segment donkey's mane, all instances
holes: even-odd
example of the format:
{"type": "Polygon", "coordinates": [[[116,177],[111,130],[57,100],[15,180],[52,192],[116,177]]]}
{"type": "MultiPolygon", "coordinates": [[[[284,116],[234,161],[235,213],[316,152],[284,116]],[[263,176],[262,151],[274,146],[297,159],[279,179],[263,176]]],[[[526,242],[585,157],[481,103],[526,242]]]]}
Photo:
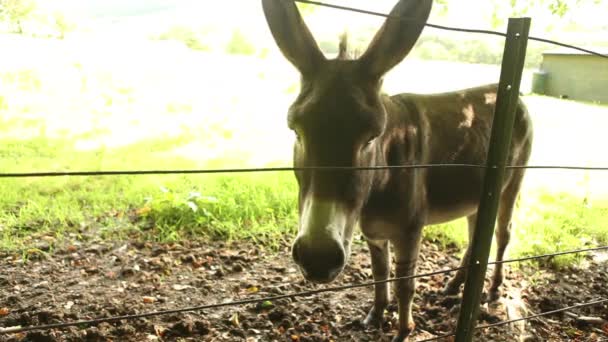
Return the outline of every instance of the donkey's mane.
{"type": "Polygon", "coordinates": [[[356,48],[352,51],[350,50],[349,41],[349,35],[347,31],[344,31],[339,37],[339,48],[337,58],[339,60],[354,60],[360,57],[360,52],[358,48],[356,48]]]}
{"type": "Polygon", "coordinates": [[[350,52],[349,54],[348,47],[348,34],[349,33],[345,32],[344,33],[340,35],[339,40],[340,38],[339,45],[339,53],[337,59],[342,60],[346,60],[351,59],[350,52]]]}

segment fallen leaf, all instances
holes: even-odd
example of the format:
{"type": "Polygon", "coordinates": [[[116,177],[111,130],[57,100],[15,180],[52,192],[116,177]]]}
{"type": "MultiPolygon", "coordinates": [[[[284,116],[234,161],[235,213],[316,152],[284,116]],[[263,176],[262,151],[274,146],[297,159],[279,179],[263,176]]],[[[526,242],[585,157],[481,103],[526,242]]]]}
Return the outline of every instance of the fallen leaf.
{"type": "Polygon", "coordinates": [[[64,307],[66,310],[70,310],[71,308],[74,304],[74,302],[72,301],[68,301],[64,306],[64,307]]]}
{"type": "Polygon", "coordinates": [[[177,291],[181,291],[186,289],[193,288],[193,286],[187,285],[174,284],[172,287],[173,289],[177,291]]]}
{"type": "Polygon", "coordinates": [[[156,302],[156,298],[154,297],[148,296],[144,296],[143,298],[143,302],[148,304],[156,302]]]}
{"type": "Polygon", "coordinates": [[[154,330],[156,335],[160,337],[162,337],[163,336],[166,329],[163,327],[158,325],[154,325],[154,330]]]}
{"type": "Polygon", "coordinates": [[[263,301],[260,306],[263,309],[268,309],[274,307],[273,303],[271,301],[265,300],[267,301],[263,301]]]}
{"type": "Polygon", "coordinates": [[[239,327],[240,325],[240,323],[238,317],[238,313],[234,313],[229,320],[231,324],[235,327],[239,327]]]}
{"type": "Polygon", "coordinates": [[[8,308],[4,307],[0,308],[0,316],[6,316],[10,314],[10,310],[8,308]]]}
{"type": "Polygon", "coordinates": [[[151,207],[146,206],[141,208],[140,208],[136,210],[136,214],[140,216],[144,216],[151,212],[151,207]]]}
{"type": "Polygon", "coordinates": [[[250,286],[252,287],[247,288],[247,292],[251,293],[255,293],[259,292],[259,288],[255,286],[250,286]]]}

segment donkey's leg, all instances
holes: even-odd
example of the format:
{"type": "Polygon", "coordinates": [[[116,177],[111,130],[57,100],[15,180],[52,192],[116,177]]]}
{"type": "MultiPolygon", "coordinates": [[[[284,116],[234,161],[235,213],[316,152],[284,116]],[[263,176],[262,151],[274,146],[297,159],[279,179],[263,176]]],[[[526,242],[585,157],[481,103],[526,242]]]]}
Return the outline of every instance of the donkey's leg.
{"type": "MultiPolygon", "coordinates": [[[[387,240],[381,241],[377,241],[367,240],[370,251],[373,277],[375,281],[380,281],[388,279],[390,268],[390,254],[389,245],[387,240]]],[[[389,283],[375,284],[375,291],[374,304],[364,321],[364,324],[368,326],[380,327],[382,322],[384,311],[389,302],[389,283]]]]}
{"type": "MultiPolygon", "coordinates": [[[[496,261],[502,261],[508,244],[510,239],[512,214],[523,179],[524,174],[524,170],[515,170],[511,180],[507,185],[500,197],[499,210],[497,220],[497,225],[495,233],[497,248],[496,261]]],[[[488,299],[491,301],[497,300],[500,296],[500,292],[499,288],[503,281],[503,264],[497,263],[495,267],[488,299]]]]}
{"type": "MultiPolygon", "coordinates": [[[[404,236],[397,240],[391,240],[394,246],[395,259],[396,265],[396,277],[406,277],[414,275],[421,243],[422,230],[422,226],[407,230],[407,236],[404,236]]],[[[412,306],[415,290],[415,279],[397,280],[395,292],[398,301],[399,323],[399,331],[397,337],[396,335],[392,342],[401,342],[406,340],[408,335],[414,330],[415,326],[412,314],[412,306]]]]}
{"type": "MultiPolygon", "coordinates": [[[[459,269],[454,275],[448,282],[445,287],[443,293],[449,295],[454,295],[458,293],[460,289],[460,285],[464,282],[466,274],[466,269],[459,269]]],[[[460,267],[464,267],[468,265],[470,255],[472,247],[471,243],[473,234],[474,232],[477,218],[477,214],[473,214],[467,217],[468,223],[468,245],[464,255],[463,256],[460,263],[460,267]]]]}

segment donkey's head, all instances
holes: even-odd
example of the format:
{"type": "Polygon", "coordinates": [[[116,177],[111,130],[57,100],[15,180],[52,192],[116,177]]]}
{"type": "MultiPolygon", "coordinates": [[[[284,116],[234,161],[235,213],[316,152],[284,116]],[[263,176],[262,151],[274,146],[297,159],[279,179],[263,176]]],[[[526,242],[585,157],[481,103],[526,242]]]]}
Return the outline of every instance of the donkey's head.
{"type": "MultiPolygon", "coordinates": [[[[330,60],[325,58],[305,24],[293,0],[262,0],[264,12],[274,39],[284,55],[301,73],[301,92],[288,111],[288,126],[295,132],[297,139],[294,148],[294,167],[362,167],[378,165],[382,137],[387,124],[387,114],[381,99],[380,89],[383,75],[401,61],[409,52],[419,37],[431,10],[432,0],[401,0],[391,12],[391,16],[408,17],[410,21],[388,18],[360,59],[352,60],[347,57],[345,40],[341,44],[338,58],[330,60]]],[[[362,208],[370,193],[374,176],[374,171],[332,170],[307,170],[295,172],[299,187],[299,231],[292,249],[293,257],[307,280],[318,282],[329,282],[336,278],[345,265],[349,254],[353,230],[362,208]]]]}

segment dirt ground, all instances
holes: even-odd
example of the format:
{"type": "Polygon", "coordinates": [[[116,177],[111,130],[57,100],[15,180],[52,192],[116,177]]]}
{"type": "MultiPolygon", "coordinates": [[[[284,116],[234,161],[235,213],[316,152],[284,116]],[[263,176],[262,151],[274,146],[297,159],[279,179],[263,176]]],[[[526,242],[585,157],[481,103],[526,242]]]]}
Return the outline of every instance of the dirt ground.
{"type": "MultiPolygon", "coordinates": [[[[280,253],[267,252],[249,243],[232,244],[193,242],[167,244],[90,241],[51,248],[44,242],[25,260],[21,254],[0,253],[0,327],[25,326],[139,313],[283,294],[319,288],[304,281],[290,259],[287,245],[280,253]]],[[[385,314],[385,323],[382,329],[366,329],[360,322],[372,303],[373,289],[367,287],[307,297],[141,319],[45,331],[0,335],[0,341],[356,341],[389,341],[395,332],[396,306],[392,304],[385,314]]],[[[608,266],[605,255],[595,254],[588,257],[583,265],[557,273],[548,268],[524,266],[516,270],[507,266],[506,294],[500,303],[482,307],[481,324],[543,312],[608,296],[608,266]]],[[[608,341],[608,305],[602,304],[533,320],[521,325],[510,325],[478,330],[476,341],[556,341],[608,341]]],[[[452,332],[455,327],[459,305],[459,297],[447,297],[440,292],[447,279],[444,275],[419,279],[414,314],[417,327],[410,340],[415,341],[452,332]]],[[[442,249],[433,244],[424,243],[418,273],[456,267],[458,263],[455,248],[442,249]]],[[[370,261],[365,245],[357,242],[347,269],[334,285],[371,281],[370,261]]]]}

